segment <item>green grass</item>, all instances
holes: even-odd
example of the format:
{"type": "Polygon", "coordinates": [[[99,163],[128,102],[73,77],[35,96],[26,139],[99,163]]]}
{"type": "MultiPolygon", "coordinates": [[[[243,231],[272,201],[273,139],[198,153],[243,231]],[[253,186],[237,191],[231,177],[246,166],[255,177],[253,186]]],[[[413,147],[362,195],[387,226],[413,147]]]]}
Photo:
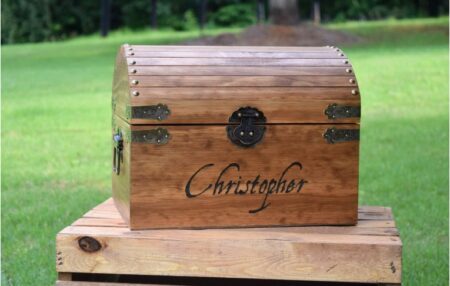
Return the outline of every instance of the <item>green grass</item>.
{"type": "MultiPolygon", "coordinates": [[[[2,282],[6,285],[52,285],[55,279],[55,236],[57,232],[110,195],[111,144],[110,139],[110,92],[115,53],[122,42],[157,44],[170,43],[197,36],[197,32],[172,33],[164,32],[115,33],[105,40],[92,36],[56,43],[30,44],[3,47],[2,70],[2,212],[2,282]]],[[[369,23],[349,23],[329,26],[334,29],[341,29],[366,37],[364,42],[344,48],[355,68],[361,89],[363,116],[362,120],[360,188],[360,203],[364,204],[392,206],[404,244],[404,285],[448,285],[448,32],[448,18],[407,21],[384,21],[369,23]]],[[[226,30],[215,30],[208,33],[218,33],[226,30]]]]}

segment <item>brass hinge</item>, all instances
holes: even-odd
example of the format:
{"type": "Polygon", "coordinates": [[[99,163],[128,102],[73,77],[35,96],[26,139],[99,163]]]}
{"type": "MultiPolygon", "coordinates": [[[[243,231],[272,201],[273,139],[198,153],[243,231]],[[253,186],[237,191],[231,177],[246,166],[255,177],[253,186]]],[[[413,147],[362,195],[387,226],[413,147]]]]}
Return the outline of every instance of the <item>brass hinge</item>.
{"type": "Polygon", "coordinates": [[[171,112],[167,105],[163,104],[156,104],[158,105],[142,106],[127,106],[126,114],[128,119],[152,119],[161,121],[162,120],[167,119],[171,112]]]}
{"type": "Polygon", "coordinates": [[[339,105],[335,103],[333,103],[328,106],[324,113],[327,115],[329,119],[333,119],[352,118],[359,118],[361,114],[361,110],[360,106],[355,106],[339,105]]]}
{"type": "Polygon", "coordinates": [[[326,131],[323,136],[327,141],[327,142],[331,144],[345,142],[351,141],[355,141],[359,140],[360,134],[360,130],[358,129],[339,129],[334,127],[332,128],[328,128],[326,131]]]}

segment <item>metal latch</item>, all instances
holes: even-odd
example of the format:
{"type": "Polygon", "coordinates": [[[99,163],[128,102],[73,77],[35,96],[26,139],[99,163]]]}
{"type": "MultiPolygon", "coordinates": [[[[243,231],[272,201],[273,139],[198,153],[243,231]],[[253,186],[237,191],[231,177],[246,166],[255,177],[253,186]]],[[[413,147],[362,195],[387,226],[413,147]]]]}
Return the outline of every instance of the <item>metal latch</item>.
{"type": "Polygon", "coordinates": [[[352,141],[359,140],[360,136],[360,130],[358,129],[339,129],[334,127],[332,128],[328,128],[324,134],[324,138],[326,139],[328,143],[332,144],[336,143],[352,141]]]}
{"type": "Polygon", "coordinates": [[[127,109],[127,117],[133,119],[151,119],[161,121],[167,119],[170,114],[171,114],[170,110],[167,105],[159,103],[160,104],[155,105],[143,106],[128,106],[127,109]]]}
{"type": "Polygon", "coordinates": [[[120,170],[121,162],[123,162],[123,137],[121,132],[117,130],[117,133],[113,135],[113,143],[114,148],[113,153],[113,170],[117,175],[120,174],[120,170]]]}
{"type": "Polygon", "coordinates": [[[355,106],[339,105],[335,103],[333,103],[328,106],[324,113],[328,116],[329,119],[353,118],[357,118],[360,117],[361,111],[361,110],[360,106],[355,106]]]}
{"type": "Polygon", "coordinates": [[[170,135],[167,129],[163,128],[159,128],[155,129],[147,130],[132,131],[131,134],[131,142],[136,143],[146,143],[151,144],[162,145],[168,143],[170,139],[170,135]]]}
{"type": "Polygon", "coordinates": [[[265,124],[266,120],[265,116],[262,112],[255,108],[249,107],[243,107],[234,112],[233,112],[229,119],[230,126],[229,124],[226,129],[227,131],[228,138],[235,144],[242,147],[250,147],[261,141],[264,135],[266,128],[263,124],[265,124]]]}

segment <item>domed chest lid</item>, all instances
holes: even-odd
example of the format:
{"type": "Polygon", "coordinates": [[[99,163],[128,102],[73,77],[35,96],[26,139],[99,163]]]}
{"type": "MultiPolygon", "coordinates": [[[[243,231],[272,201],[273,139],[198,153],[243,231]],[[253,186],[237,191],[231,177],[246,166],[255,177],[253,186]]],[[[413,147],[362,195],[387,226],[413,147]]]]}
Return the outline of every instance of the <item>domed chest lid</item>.
{"type": "Polygon", "coordinates": [[[360,115],[360,99],[358,86],[353,69],[347,57],[340,49],[333,47],[273,47],[179,46],[160,46],[122,45],[117,56],[113,85],[113,112],[131,124],[229,124],[233,113],[241,108],[250,107],[260,111],[265,117],[265,124],[338,123],[358,123],[360,115]]]}

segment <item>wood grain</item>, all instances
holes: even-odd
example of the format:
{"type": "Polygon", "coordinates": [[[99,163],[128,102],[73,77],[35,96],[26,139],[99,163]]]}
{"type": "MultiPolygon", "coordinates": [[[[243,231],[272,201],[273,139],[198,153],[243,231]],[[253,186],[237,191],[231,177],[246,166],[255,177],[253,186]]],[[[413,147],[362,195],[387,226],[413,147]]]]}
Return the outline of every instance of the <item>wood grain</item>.
{"type": "MultiPolygon", "coordinates": [[[[196,87],[172,88],[146,88],[139,87],[132,88],[130,92],[138,92],[139,96],[131,96],[130,106],[148,106],[160,104],[167,104],[172,114],[161,123],[166,124],[182,123],[209,124],[217,123],[224,124],[228,123],[229,117],[233,112],[241,107],[249,106],[256,107],[265,114],[268,123],[358,123],[360,118],[350,118],[330,119],[323,113],[330,104],[335,104],[354,106],[360,106],[360,96],[352,94],[352,88],[348,87],[325,88],[313,87],[298,88],[288,87],[279,88],[273,87],[210,87],[200,88],[196,87]]],[[[130,119],[130,124],[156,124],[160,123],[153,119],[130,119]]],[[[115,113],[124,119],[126,114],[115,113]]]]}
{"type": "Polygon", "coordinates": [[[145,58],[127,57],[128,65],[139,66],[181,66],[185,65],[192,66],[333,66],[350,67],[350,64],[344,59],[288,59],[266,58],[145,58]]]}
{"type": "Polygon", "coordinates": [[[251,106],[263,112],[269,124],[288,123],[327,123],[331,124],[340,123],[358,123],[361,119],[358,117],[331,119],[324,114],[329,105],[336,104],[359,107],[359,100],[309,100],[299,97],[287,97],[284,99],[270,101],[262,100],[240,99],[231,93],[229,98],[204,100],[200,99],[157,99],[153,97],[141,97],[137,106],[141,105],[145,106],[150,105],[165,104],[170,107],[171,115],[161,122],[154,119],[139,119],[139,118],[127,120],[132,124],[227,124],[232,113],[242,107],[251,106]],[[192,116],[194,112],[196,116],[192,116]]]}
{"type": "Polygon", "coordinates": [[[211,46],[169,45],[127,45],[128,50],[139,51],[165,51],[169,50],[174,51],[183,51],[187,52],[196,50],[201,51],[229,51],[252,52],[294,52],[323,52],[327,53],[334,50],[339,49],[324,46],[312,47],[314,46],[304,47],[296,47],[268,46],[211,46]]]}
{"type": "MultiPolygon", "coordinates": [[[[354,224],[356,220],[358,177],[358,141],[331,145],[324,140],[323,133],[331,127],[358,129],[359,118],[330,119],[324,112],[331,104],[359,107],[360,103],[358,85],[349,61],[339,49],[328,47],[230,47],[124,46],[119,54],[117,70],[126,72],[115,79],[113,95],[117,103],[114,112],[116,123],[125,134],[162,127],[168,129],[172,137],[167,145],[159,146],[151,144],[126,142],[124,149],[124,173],[113,179],[113,194],[120,212],[130,224],[132,229],[160,228],[245,227],[249,226],[354,224]],[[266,134],[261,144],[247,149],[237,147],[227,138],[226,129],[230,115],[238,109],[247,106],[258,108],[267,118],[266,134]],[[192,188],[199,189],[218,184],[219,172],[234,163],[239,165],[239,172],[227,171],[223,177],[224,183],[249,186],[249,182],[261,180],[261,193],[249,195],[219,195],[207,192],[200,197],[190,198],[186,190],[190,177],[207,164],[212,164],[192,184],[192,188]],[[263,192],[269,183],[280,177],[284,170],[294,163],[305,168],[289,174],[299,186],[302,178],[306,183],[302,191],[267,195],[263,192]],[[170,116],[165,120],[129,118],[130,108],[166,104],[170,110],[170,116]],[[264,210],[257,213],[258,202],[264,210]],[[128,88],[121,83],[128,80],[128,88]]],[[[237,187],[235,193],[245,192],[237,187]]],[[[95,223],[104,223],[100,217],[95,223]]]]}
{"type": "Polygon", "coordinates": [[[242,66],[238,68],[230,66],[166,66],[162,68],[159,66],[128,66],[129,74],[132,75],[172,76],[179,75],[189,75],[191,76],[198,75],[202,76],[207,75],[242,76],[255,76],[259,75],[263,76],[272,75],[270,76],[283,75],[298,75],[296,76],[305,75],[341,75],[341,76],[353,74],[353,70],[348,68],[340,67],[303,67],[299,66],[295,67],[278,67],[276,66],[272,67],[250,66],[252,67],[242,66]]]}
{"type": "Polygon", "coordinates": [[[225,87],[229,86],[238,87],[320,87],[343,87],[347,86],[356,87],[356,82],[354,76],[216,76],[212,75],[208,76],[142,76],[136,75],[130,77],[130,86],[149,87],[225,87]],[[139,82],[136,84],[131,84],[135,80],[139,82]]]}
{"type": "Polygon", "coordinates": [[[136,51],[133,50],[125,52],[128,57],[141,58],[139,57],[148,58],[159,58],[157,57],[166,58],[275,58],[296,59],[309,58],[322,59],[327,58],[342,59],[346,59],[346,57],[343,53],[332,50],[328,52],[316,52],[312,51],[294,52],[276,52],[278,53],[271,52],[227,51],[213,51],[209,50],[199,51],[142,51],[140,50],[136,51]]]}
{"type": "MultiPolygon", "coordinates": [[[[336,231],[317,233],[317,227],[296,227],[232,229],[130,231],[124,226],[79,226],[75,224],[64,229],[58,234],[56,246],[61,258],[62,264],[57,266],[58,272],[151,275],[232,278],[289,280],[379,283],[401,283],[402,264],[401,260],[402,244],[395,227],[391,234],[374,234],[379,229],[383,229],[385,220],[371,226],[328,227],[336,231]],[[102,246],[100,251],[89,253],[82,251],[78,245],[78,237],[89,236],[99,241],[102,246]],[[371,235],[362,235],[357,229],[363,231],[367,228],[373,229],[371,235]]],[[[98,212],[110,211],[114,221],[118,214],[114,209],[112,200],[108,200],[85,215],[83,219],[89,220],[90,216],[98,212]]],[[[389,209],[375,207],[361,207],[358,214],[379,213],[381,217],[386,216],[393,217],[389,209]]],[[[391,218],[391,225],[395,224],[391,218]]]]}
{"type": "MultiPolygon", "coordinates": [[[[267,125],[265,136],[261,143],[253,148],[241,148],[231,143],[226,134],[225,126],[194,125],[192,126],[165,126],[171,135],[169,143],[161,146],[143,143],[130,143],[130,188],[121,190],[130,193],[130,225],[132,229],[155,228],[279,225],[354,224],[356,220],[358,175],[358,141],[336,144],[328,144],[322,135],[330,125],[267,125]],[[270,207],[253,215],[248,212],[258,207],[264,199],[265,194],[213,196],[210,192],[193,199],[188,198],[185,193],[185,188],[191,176],[200,168],[208,164],[215,164],[195,179],[191,186],[197,192],[216,180],[221,170],[231,163],[238,163],[241,167],[241,171],[231,170],[222,177],[226,184],[230,180],[237,180],[241,175],[244,189],[246,180],[251,180],[260,174],[260,181],[280,178],[281,172],[294,162],[300,162],[304,169],[287,172],[286,179],[304,179],[308,181],[300,193],[293,193],[269,196],[270,207]]],[[[131,131],[152,129],[156,126],[131,126],[131,131]]],[[[343,128],[358,128],[354,125],[339,125],[343,128]]]]}

